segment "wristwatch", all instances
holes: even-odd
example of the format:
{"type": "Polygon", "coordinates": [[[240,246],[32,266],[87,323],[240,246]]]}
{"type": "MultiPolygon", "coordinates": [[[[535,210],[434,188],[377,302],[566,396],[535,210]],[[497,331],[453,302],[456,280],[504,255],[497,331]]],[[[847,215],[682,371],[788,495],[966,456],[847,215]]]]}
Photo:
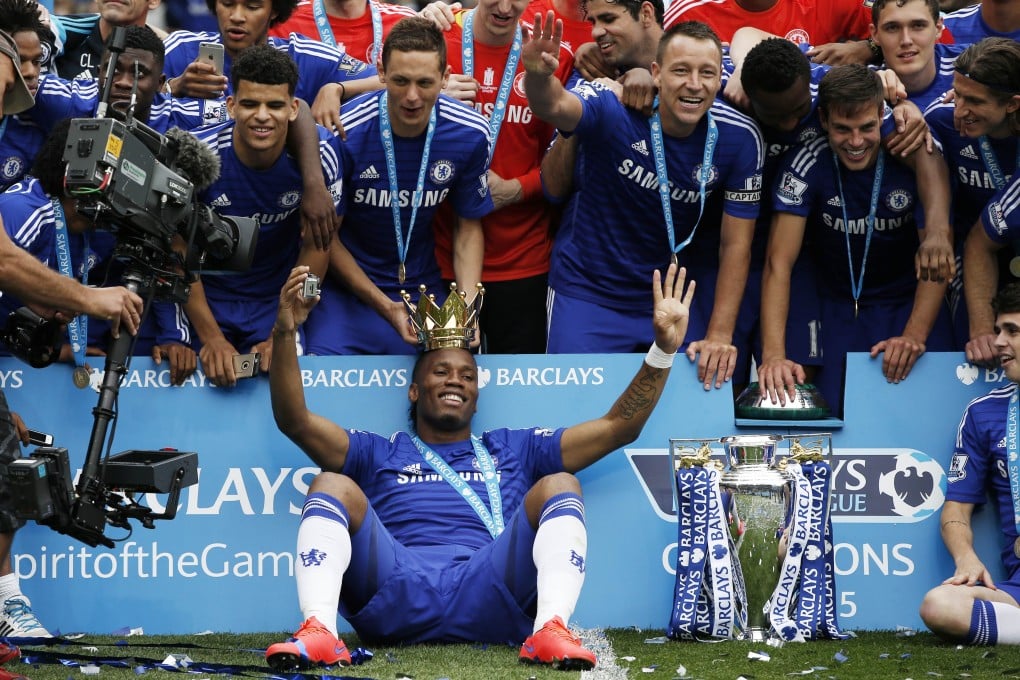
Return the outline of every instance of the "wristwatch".
{"type": "Polygon", "coordinates": [[[884,60],[882,49],[872,38],[868,38],[867,41],[868,46],[871,51],[873,63],[882,64],[884,60]]]}

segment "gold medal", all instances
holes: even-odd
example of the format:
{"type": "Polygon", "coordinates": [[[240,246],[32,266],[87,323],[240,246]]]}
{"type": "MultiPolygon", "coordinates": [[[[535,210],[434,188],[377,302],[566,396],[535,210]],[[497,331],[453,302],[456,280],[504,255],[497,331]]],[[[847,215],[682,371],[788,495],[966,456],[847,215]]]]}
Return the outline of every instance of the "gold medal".
{"type": "Polygon", "coordinates": [[[398,282],[401,284],[405,283],[406,277],[406,271],[405,266],[403,262],[401,262],[398,267],[398,282]]]}
{"type": "Polygon", "coordinates": [[[1010,261],[1009,265],[1009,269],[1012,276],[1016,278],[1020,278],[1020,256],[1014,256],[1010,261]]]}
{"type": "Polygon", "coordinates": [[[1015,541],[1014,546],[1014,553],[1019,559],[1020,557],[1020,538],[1019,538],[1015,541]]]}
{"type": "Polygon", "coordinates": [[[78,366],[74,368],[72,377],[74,385],[79,389],[83,389],[89,386],[90,382],[90,377],[89,370],[83,366],[78,366]]]}

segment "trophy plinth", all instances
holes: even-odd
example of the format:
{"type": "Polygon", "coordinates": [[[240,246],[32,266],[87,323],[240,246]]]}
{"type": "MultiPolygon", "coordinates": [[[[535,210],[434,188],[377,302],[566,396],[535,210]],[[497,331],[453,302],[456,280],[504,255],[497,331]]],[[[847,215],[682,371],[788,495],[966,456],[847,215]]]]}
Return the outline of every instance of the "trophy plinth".
{"type": "Polygon", "coordinates": [[[818,389],[812,384],[796,385],[794,399],[789,399],[788,394],[784,405],[771,400],[770,396],[761,394],[758,381],[749,384],[737,398],[735,402],[735,415],[739,418],[770,420],[809,420],[825,418],[831,416],[831,409],[818,389]]]}

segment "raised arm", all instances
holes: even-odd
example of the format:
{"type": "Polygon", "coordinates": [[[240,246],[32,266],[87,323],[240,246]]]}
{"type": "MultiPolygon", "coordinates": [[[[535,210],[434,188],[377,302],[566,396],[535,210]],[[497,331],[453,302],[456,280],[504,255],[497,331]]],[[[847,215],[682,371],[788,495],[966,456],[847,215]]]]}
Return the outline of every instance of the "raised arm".
{"type": "Polygon", "coordinates": [[[542,14],[536,14],[532,32],[526,32],[522,52],[522,62],[526,71],[524,89],[533,113],[541,119],[566,132],[573,131],[581,119],[582,107],[579,99],[569,93],[555,76],[559,63],[558,57],[563,30],[562,21],[555,18],[553,12],[549,11],[543,20],[542,14]]]}
{"type": "Polygon", "coordinates": [[[305,400],[297,353],[296,330],[307,318],[309,312],[319,298],[305,299],[301,293],[310,268],[304,266],[296,266],[291,272],[281,291],[277,318],[273,328],[272,369],[270,373],[271,402],[275,421],[280,431],[304,451],[317,466],[326,471],[340,472],[344,464],[350,441],[346,431],[331,421],[308,410],[305,400]]]}
{"type": "Polygon", "coordinates": [[[658,269],[653,273],[653,322],[655,341],[638,372],[605,416],[567,428],[562,435],[561,444],[564,467],[568,472],[576,472],[596,462],[609,453],[636,439],[650,416],[663,392],[675,354],[685,337],[695,286],[694,281],[686,282],[686,269],[670,265],[663,280],[658,269]]]}

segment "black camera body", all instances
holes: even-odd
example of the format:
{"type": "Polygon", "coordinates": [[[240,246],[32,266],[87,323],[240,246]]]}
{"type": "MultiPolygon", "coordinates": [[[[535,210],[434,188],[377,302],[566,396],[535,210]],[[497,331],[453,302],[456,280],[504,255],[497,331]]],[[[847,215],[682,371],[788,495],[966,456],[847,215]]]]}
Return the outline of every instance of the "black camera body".
{"type": "MultiPolygon", "coordinates": [[[[160,272],[186,271],[244,272],[251,266],[259,227],[257,220],[241,217],[221,216],[195,198],[195,184],[175,166],[183,146],[201,144],[187,134],[175,129],[173,137],[162,135],[136,120],[125,122],[111,118],[72,119],[64,154],[66,164],[65,190],[78,199],[78,211],[93,216],[98,228],[114,232],[118,237],[117,256],[125,260],[139,260],[142,265],[160,272]]],[[[190,155],[193,174],[218,173],[218,158],[207,160],[190,155]]],[[[187,296],[186,288],[180,295],[187,296]]]]}
{"type": "Polygon", "coordinates": [[[28,307],[19,307],[8,315],[5,326],[0,331],[0,340],[5,343],[13,355],[24,361],[34,368],[42,368],[52,363],[58,358],[64,335],[61,325],[56,320],[43,318],[28,307]]]}
{"type": "MultiPolygon", "coordinates": [[[[66,192],[77,200],[79,213],[91,216],[97,229],[109,231],[117,237],[112,257],[125,264],[121,284],[144,299],[143,319],[153,301],[186,302],[192,277],[202,271],[232,272],[246,270],[253,260],[259,225],[253,218],[223,217],[197,200],[197,187],[210,185],[219,174],[219,158],[190,134],[174,129],[163,135],[134,119],[131,106],[121,118],[105,117],[117,59],[114,53],[109,60],[97,118],[72,119],[64,151],[66,192]]],[[[124,332],[109,344],[89,443],[78,481],[74,483],[66,448],[41,447],[27,457],[10,462],[4,474],[20,515],[92,545],[115,545],[105,534],[107,524],[130,530],[129,520],[138,520],[145,528],[153,528],[153,520],[174,518],[182,488],[198,482],[196,452],[130,450],[110,456],[110,425],[116,418],[120,384],[127,370],[135,338],[124,332]],[[136,493],[169,493],[164,512],[158,514],[135,500],[136,493]]],[[[23,347],[19,355],[34,366],[45,366],[57,357],[50,347],[64,340],[61,329],[54,343],[51,326],[18,310],[0,337],[23,347]]],[[[107,48],[112,52],[124,52],[124,28],[116,26],[107,48]]]]}

